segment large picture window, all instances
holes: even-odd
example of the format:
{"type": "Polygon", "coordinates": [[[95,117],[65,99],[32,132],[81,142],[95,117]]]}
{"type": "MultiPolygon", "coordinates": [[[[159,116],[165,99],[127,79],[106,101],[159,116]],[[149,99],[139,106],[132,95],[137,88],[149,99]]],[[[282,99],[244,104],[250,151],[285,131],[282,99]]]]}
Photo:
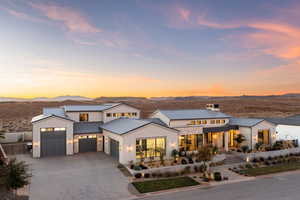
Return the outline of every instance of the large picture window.
{"type": "Polygon", "coordinates": [[[165,154],[166,144],[166,138],[165,138],[159,137],[161,138],[153,138],[137,139],[136,142],[136,156],[137,158],[141,158],[142,156],[146,158],[149,157],[159,157],[161,153],[165,154]]]}
{"type": "Polygon", "coordinates": [[[190,134],[188,135],[180,135],[179,138],[179,150],[182,151],[192,151],[196,150],[203,145],[203,134],[190,134]]]}

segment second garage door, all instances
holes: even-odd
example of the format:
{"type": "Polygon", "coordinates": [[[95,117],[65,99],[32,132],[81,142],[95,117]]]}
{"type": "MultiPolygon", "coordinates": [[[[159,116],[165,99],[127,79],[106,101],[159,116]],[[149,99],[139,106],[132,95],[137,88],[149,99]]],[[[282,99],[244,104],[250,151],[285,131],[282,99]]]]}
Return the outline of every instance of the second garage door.
{"type": "Polygon", "coordinates": [[[85,137],[87,138],[83,138],[79,139],[79,151],[80,153],[89,152],[96,152],[97,150],[97,139],[95,138],[91,138],[85,137]]]}

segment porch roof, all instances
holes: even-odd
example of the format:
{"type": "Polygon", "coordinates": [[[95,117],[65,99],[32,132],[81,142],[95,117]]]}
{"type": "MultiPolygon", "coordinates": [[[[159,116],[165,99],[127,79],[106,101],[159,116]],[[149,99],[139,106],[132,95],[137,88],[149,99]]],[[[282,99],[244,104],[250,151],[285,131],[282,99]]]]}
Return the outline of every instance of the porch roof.
{"type": "Polygon", "coordinates": [[[216,132],[220,132],[232,130],[237,130],[240,128],[236,125],[224,125],[226,126],[217,127],[213,127],[203,128],[203,133],[216,132]]]}
{"type": "Polygon", "coordinates": [[[82,134],[95,133],[102,133],[103,131],[101,127],[101,125],[104,123],[102,122],[75,122],[73,128],[74,135],[82,134]]]}

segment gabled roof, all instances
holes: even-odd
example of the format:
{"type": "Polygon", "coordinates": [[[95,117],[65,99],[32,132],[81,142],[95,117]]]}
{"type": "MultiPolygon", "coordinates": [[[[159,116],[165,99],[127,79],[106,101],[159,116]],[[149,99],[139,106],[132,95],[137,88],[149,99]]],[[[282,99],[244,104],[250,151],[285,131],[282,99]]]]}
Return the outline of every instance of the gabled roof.
{"type": "Polygon", "coordinates": [[[264,119],[252,118],[231,118],[229,122],[230,125],[235,125],[248,127],[252,127],[263,121],[264,121],[264,119]]]}
{"type": "Polygon", "coordinates": [[[48,108],[43,108],[43,115],[53,115],[51,114],[55,115],[60,116],[65,116],[65,114],[63,108],[54,107],[50,107],[48,108]]]}
{"type": "Polygon", "coordinates": [[[124,118],[120,118],[115,120],[114,120],[104,124],[101,126],[103,129],[119,135],[121,135],[137,129],[145,126],[151,124],[156,124],[164,127],[166,128],[174,130],[172,131],[177,131],[177,130],[170,128],[158,119],[140,119],[124,118]]]}
{"type": "Polygon", "coordinates": [[[73,128],[74,135],[75,134],[79,134],[96,133],[102,133],[103,129],[102,131],[101,124],[102,126],[103,122],[75,122],[73,128]]]}
{"type": "Polygon", "coordinates": [[[300,126],[300,116],[299,118],[295,117],[288,117],[286,118],[266,118],[266,121],[268,121],[274,124],[279,125],[297,126],[300,126]]]}
{"type": "Polygon", "coordinates": [[[67,105],[63,106],[63,108],[65,111],[66,112],[82,112],[80,111],[88,112],[92,112],[103,111],[112,108],[121,104],[122,103],[112,103],[110,104],[91,105],[67,105]]]}
{"type": "Polygon", "coordinates": [[[164,115],[171,120],[182,120],[201,119],[211,119],[226,118],[230,118],[231,116],[221,112],[214,111],[203,109],[183,109],[181,110],[158,110],[155,112],[160,112],[164,115]]]}
{"type": "Polygon", "coordinates": [[[55,117],[67,120],[74,122],[74,121],[66,116],[61,116],[52,114],[48,115],[41,114],[41,115],[36,116],[32,118],[31,123],[35,123],[35,122],[43,120],[51,117],[55,117]]]}

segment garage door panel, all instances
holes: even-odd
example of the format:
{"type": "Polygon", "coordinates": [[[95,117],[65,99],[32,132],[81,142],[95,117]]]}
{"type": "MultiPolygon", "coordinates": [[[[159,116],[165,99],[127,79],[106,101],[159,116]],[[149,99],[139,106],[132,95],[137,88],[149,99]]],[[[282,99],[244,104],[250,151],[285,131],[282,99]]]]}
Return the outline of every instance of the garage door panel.
{"type": "Polygon", "coordinates": [[[97,150],[97,139],[95,138],[85,138],[83,139],[79,139],[79,151],[80,153],[87,152],[96,152],[97,150]]]}
{"type": "Polygon", "coordinates": [[[115,140],[111,139],[110,140],[110,152],[111,156],[117,159],[119,159],[119,142],[115,140]]]}
{"type": "Polygon", "coordinates": [[[41,156],[44,157],[49,156],[53,156],[66,155],[66,132],[64,131],[55,131],[53,132],[41,132],[41,156]]]}

